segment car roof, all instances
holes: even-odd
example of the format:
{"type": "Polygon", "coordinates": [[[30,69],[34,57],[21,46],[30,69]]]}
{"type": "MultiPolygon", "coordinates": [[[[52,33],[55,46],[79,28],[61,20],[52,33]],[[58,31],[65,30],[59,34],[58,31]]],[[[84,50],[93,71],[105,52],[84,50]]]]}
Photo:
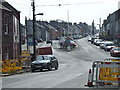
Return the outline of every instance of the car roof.
{"type": "Polygon", "coordinates": [[[46,56],[53,57],[55,55],[37,55],[40,56],[46,56]]]}
{"type": "Polygon", "coordinates": [[[114,43],[111,41],[105,41],[105,43],[114,43]]]}
{"type": "Polygon", "coordinates": [[[120,48],[120,47],[113,47],[116,48],[120,48]]]}

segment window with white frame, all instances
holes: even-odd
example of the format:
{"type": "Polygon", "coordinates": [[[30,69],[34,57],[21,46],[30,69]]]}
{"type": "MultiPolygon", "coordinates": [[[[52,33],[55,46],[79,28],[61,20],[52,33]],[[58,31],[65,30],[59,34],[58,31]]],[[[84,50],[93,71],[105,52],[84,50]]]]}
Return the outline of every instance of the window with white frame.
{"type": "Polygon", "coordinates": [[[9,17],[10,16],[6,15],[4,17],[4,26],[5,34],[9,34],[9,17]]]}
{"type": "Polygon", "coordinates": [[[2,60],[2,48],[0,46],[0,60],[2,60]]]}
{"type": "Polygon", "coordinates": [[[13,29],[14,27],[13,32],[14,30],[13,34],[14,32],[14,42],[19,42],[19,21],[14,15],[13,18],[13,29]]]}
{"type": "Polygon", "coordinates": [[[5,59],[8,60],[9,59],[9,55],[8,50],[10,48],[6,47],[5,48],[5,59]]]}

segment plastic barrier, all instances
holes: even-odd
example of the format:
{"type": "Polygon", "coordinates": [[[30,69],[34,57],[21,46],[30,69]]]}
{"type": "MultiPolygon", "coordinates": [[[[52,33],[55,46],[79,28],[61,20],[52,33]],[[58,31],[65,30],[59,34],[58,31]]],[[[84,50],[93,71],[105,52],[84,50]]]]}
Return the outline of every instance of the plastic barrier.
{"type": "MultiPolygon", "coordinates": [[[[89,78],[88,82],[90,80],[91,83],[93,83],[95,84],[91,86],[94,86],[99,87],[109,85],[111,85],[111,87],[116,86],[114,87],[119,87],[120,83],[120,58],[115,59],[117,58],[108,58],[110,59],[106,59],[103,61],[95,61],[92,66],[92,70],[90,71],[93,72],[89,74],[91,74],[91,78],[89,78]]],[[[90,88],[91,84],[90,86],[89,83],[85,86],[89,86],[90,88]]]]}
{"type": "Polygon", "coordinates": [[[26,50],[22,51],[21,59],[22,61],[22,67],[23,71],[26,71],[24,72],[29,71],[31,70],[31,56],[29,51],[27,50],[26,50]]]}
{"type": "Polygon", "coordinates": [[[0,62],[1,62],[1,66],[2,66],[0,70],[1,73],[2,71],[2,74],[13,74],[18,73],[21,69],[22,71],[22,61],[20,60],[3,60],[1,61],[0,62]]]}
{"type": "Polygon", "coordinates": [[[16,64],[15,69],[17,73],[21,71],[22,70],[22,66],[23,66],[22,60],[16,60],[15,63],[16,64]]]}
{"type": "Polygon", "coordinates": [[[23,50],[22,53],[22,57],[29,57],[30,55],[29,51],[27,50],[23,50]]]}
{"type": "Polygon", "coordinates": [[[99,81],[102,80],[100,81],[107,82],[116,83],[120,83],[120,62],[104,62],[99,65],[100,70],[99,77],[99,81]]]}

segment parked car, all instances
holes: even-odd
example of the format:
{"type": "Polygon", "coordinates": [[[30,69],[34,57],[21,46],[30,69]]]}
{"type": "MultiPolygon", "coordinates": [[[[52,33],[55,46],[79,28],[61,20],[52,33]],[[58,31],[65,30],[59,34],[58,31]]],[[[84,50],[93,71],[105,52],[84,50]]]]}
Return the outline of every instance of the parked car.
{"type": "Polygon", "coordinates": [[[76,35],[77,36],[73,36],[73,39],[80,39],[80,36],[76,35]]]}
{"type": "Polygon", "coordinates": [[[58,59],[53,55],[38,55],[36,58],[36,60],[32,62],[31,69],[32,72],[35,72],[35,70],[41,70],[42,71],[44,69],[48,69],[50,71],[53,69],[51,68],[55,68],[57,71],[58,67],[58,59]]]}
{"type": "Polygon", "coordinates": [[[40,38],[38,41],[39,43],[44,41],[40,38]]]}
{"type": "Polygon", "coordinates": [[[60,37],[59,43],[61,47],[62,45],[63,47],[63,44],[66,39],[66,37],[60,37]]]}
{"type": "Polygon", "coordinates": [[[35,45],[38,45],[38,41],[36,39],[35,41],[35,45]]]}
{"type": "Polygon", "coordinates": [[[74,48],[77,46],[77,45],[75,41],[73,40],[65,40],[63,43],[63,47],[71,46],[69,47],[74,48]]]}
{"type": "Polygon", "coordinates": [[[100,48],[103,49],[105,48],[105,43],[114,43],[110,41],[102,41],[100,45],[100,48]]]}
{"type": "Polygon", "coordinates": [[[36,53],[38,55],[53,55],[53,52],[52,47],[48,46],[42,46],[44,47],[37,48],[36,53]]]}
{"type": "Polygon", "coordinates": [[[70,46],[73,48],[75,48],[77,45],[75,41],[71,40],[70,41],[70,46]]]}
{"type": "Polygon", "coordinates": [[[94,44],[94,40],[99,38],[97,37],[92,37],[91,40],[91,44],[94,44]]]}
{"type": "Polygon", "coordinates": [[[105,51],[109,51],[116,46],[114,44],[113,42],[107,42],[109,43],[104,43],[104,49],[105,51]]]}
{"type": "Polygon", "coordinates": [[[106,41],[102,41],[99,46],[101,48],[99,49],[104,49],[104,43],[106,43],[106,41]]]}
{"type": "Polygon", "coordinates": [[[90,42],[92,38],[90,37],[89,36],[88,42],[90,42]]]}
{"type": "Polygon", "coordinates": [[[102,39],[98,39],[95,43],[96,46],[98,46],[103,42],[102,39]]]}
{"type": "Polygon", "coordinates": [[[52,40],[48,40],[47,42],[46,40],[46,44],[51,44],[52,46],[52,40]]]}
{"type": "Polygon", "coordinates": [[[114,47],[116,48],[112,48],[110,51],[110,55],[114,57],[116,57],[114,56],[120,57],[120,47],[114,47]]]}

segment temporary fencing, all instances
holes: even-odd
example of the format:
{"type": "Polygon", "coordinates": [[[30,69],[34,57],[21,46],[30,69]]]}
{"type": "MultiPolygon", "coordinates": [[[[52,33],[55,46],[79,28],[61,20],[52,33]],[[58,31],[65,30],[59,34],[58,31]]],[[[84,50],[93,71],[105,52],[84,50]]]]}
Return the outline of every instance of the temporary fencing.
{"type": "Polygon", "coordinates": [[[31,61],[31,57],[28,51],[23,51],[22,54],[21,59],[16,59],[4,60],[0,60],[0,66],[1,64],[0,72],[5,75],[7,74],[8,75],[14,74],[27,71],[29,70],[30,72],[31,61]]]}
{"type": "Polygon", "coordinates": [[[0,61],[1,65],[0,72],[3,74],[13,74],[18,73],[21,69],[22,71],[22,61],[20,60],[2,60],[0,61]]]}
{"type": "MultiPolygon", "coordinates": [[[[120,59],[106,59],[103,61],[95,61],[92,66],[92,73],[88,73],[93,75],[91,76],[92,77],[87,79],[91,79],[91,83],[93,84],[94,83],[95,85],[96,86],[99,87],[107,85],[111,85],[111,87],[116,86],[117,88],[120,84],[120,59]]],[[[88,86],[90,87],[89,83],[88,86]]],[[[93,86],[94,86],[94,85],[91,85],[93,86]]]]}
{"type": "Polygon", "coordinates": [[[28,50],[23,50],[22,53],[21,58],[23,65],[22,67],[24,71],[30,71],[31,67],[31,56],[28,50]]]}

